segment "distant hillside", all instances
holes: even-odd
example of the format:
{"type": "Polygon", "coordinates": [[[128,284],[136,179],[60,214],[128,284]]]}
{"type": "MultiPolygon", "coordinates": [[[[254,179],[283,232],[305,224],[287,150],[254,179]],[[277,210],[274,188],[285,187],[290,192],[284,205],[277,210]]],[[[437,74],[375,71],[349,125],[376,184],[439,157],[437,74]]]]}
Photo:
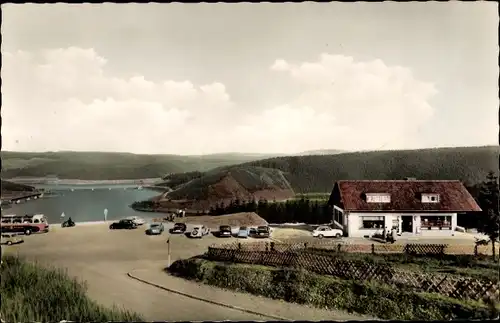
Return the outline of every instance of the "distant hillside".
{"type": "Polygon", "coordinates": [[[321,156],[295,156],[274,158],[246,163],[238,166],[256,166],[277,169],[282,171],[292,187],[297,193],[322,192],[330,192],[334,182],[341,179],[401,179],[405,177],[415,177],[419,179],[457,179],[473,185],[484,180],[488,171],[498,172],[500,147],[496,146],[487,146],[485,147],[466,147],[411,150],[360,152],[321,156]]]}
{"type": "Polygon", "coordinates": [[[242,154],[236,153],[218,154],[203,156],[157,155],[139,155],[128,153],[78,152],[55,152],[33,153],[3,151],[1,155],[2,159],[2,178],[56,176],[62,179],[103,180],[152,178],[164,176],[171,173],[178,173],[194,171],[206,171],[218,167],[226,166],[272,157],[268,155],[242,154]]]}
{"type": "Polygon", "coordinates": [[[219,202],[229,203],[232,199],[249,200],[253,198],[258,199],[262,198],[270,200],[274,199],[279,200],[291,198],[295,195],[287,180],[279,170],[248,166],[242,167],[236,167],[229,169],[212,171],[204,173],[201,177],[197,177],[183,184],[178,185],[175,190],[169,193],[165,198],[158,200],[161,204],[166,205],[172,204],[168,201],[181,201],[185,207],[192,209],[207,209],[219,202]]]}
{"type": "Polygon", "coordinates": [[[9,181],[1,180],[1,191],[2,193],[7,192],[11,193],[14,192],[28,192],[35,191],[35,188],[31,186],[20,184],[14,183],[9,181]]]}
{"type": "Polygon", "coordinates": [[[335,181],[343,179],[401,179],[407,177],[415,177],[421,179],[458,179],[470,185],[478,183],[484,180],[488,171],[498,171],[500,147],[471,147],[394,151],[384,151],[345,153],[335,155],[295,156],[281,157],[262,160],[217,169],[205,174],[200,172],[183,174],[172,174],[165,184],[175,190],[169,196],[177,198],[185,197],[194,198],[203,198],[203,194],[217,181],[221,182],[230,170],[232,174],[241,174],[248,170],[251,174],[256,169],[265,169],[267,173],[276,170],[280,170],[280,188],[290,187],[297,193],[330,192],[335,181]],[[283,182],[282,178],[286,179],[287,183],[283,182]]]}

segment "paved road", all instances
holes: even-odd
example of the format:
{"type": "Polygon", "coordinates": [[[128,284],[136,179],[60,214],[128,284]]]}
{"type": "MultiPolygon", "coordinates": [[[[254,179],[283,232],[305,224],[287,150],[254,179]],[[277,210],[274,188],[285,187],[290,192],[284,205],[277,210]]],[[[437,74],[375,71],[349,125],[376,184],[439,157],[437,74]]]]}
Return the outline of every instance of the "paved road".
{"type": "MultiPolygon", "coordinates": [[[[138,273],[145,278],[165,287],[170,287],[178,291],[196,295],[227,304],[256,311],[262,314],[276,316],[294,320],[298,319],[311,320],[335,320],[362,319],[362,317],[343,313],[309,308],[304,306],[237,293],[233,293],[172,277],[162,272],[162,268],[166,266],[167,251],[166,236],[146,236],[143,229],[118,231],[109,231],[106,225],[90,225],[63,229],[59,228],[47,234],[28,236],[25,244],[1,248],[5,253],[18,254],[43,264],[66,268],[69,274],[87,282],[89,296],[104,305],[126,308],[142,314],[147,321],[176,320],[269,320],[268,316],[258,315],[213,304],[166,291],[137,281],[127,276],[130,271],[138,273]]],[[[190,239],[184,236],[172,236],[171,241],[171,257],[172,261],[197,255],[206,251],[207,246],[221,240],[211,236],[200,240],[190,239]]]]}

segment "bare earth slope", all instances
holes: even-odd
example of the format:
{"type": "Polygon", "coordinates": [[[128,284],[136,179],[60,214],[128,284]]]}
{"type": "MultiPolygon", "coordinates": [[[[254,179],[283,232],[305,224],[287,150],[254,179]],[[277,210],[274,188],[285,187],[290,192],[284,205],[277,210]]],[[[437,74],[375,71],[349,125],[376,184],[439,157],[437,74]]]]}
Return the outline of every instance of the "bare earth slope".
{"type": "Polygon", "coordinates": [[[216,204],[221,202],[228,203],[232,200],[236,199],[245,200],[264,198],[270,200],[280,200],[289,198],[295,195],[293,190],[281,171],[259,167],[248,167],[235,167],[230,169],[211,171],[180,186],[175,190],[169,193],[162,198],[157,200],[164,207],[176,202],[181,203],[187,208],[205,210],[216,204]]]}

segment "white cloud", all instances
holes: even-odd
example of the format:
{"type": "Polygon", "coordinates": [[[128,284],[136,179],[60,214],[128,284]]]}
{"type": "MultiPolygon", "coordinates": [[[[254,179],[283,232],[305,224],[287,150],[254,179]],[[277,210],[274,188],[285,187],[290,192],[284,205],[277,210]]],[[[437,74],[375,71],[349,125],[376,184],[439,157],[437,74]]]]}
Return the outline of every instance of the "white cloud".
{"type": "Polygon", "coordinates": [[[93,50],[72,47],[33,53],[23,52],[3,53],[2,77],[3,81],[2,136],[4,150],[44,151],[49,150],[82,150],[127,151],[139,153],[167,153],[190,154],[230,151],[261,152],[296,152],[313,149],[330,148],[355,150],[360,149],[418,147],[418,128],[431,118],[433,110],[427,101],[436,92],[432,84],[416,80],[409,69],[401,67],[388,67],[380,60],[369,62],[356,62],[352,57],[322,54],[317,62],[292,64],[282,59],[276,60],[269,73],[284,73],[298,84],[300,91],[282,99],[282,105],[264,111],[243,113],[227,92],[224,84],[218,83],[196,85],[186,80],[153,82],[139,74],[128,79],[112,77],[106,73],[107,60],[93,50]]]}
{"type": "Polygon", "coordinates": [[[285,60],[281,59],[277,59],[273,65],[272,65],[271,69],[277,71],[285,71],[289,69],[289,65],[288,64],[285,60]]]}
{"type": "MultiPolygon", "coordinates": [[[[416,80],[409,69],[398,66],[394,67],[386,66],[380,59],[369,62],[355,62],[353,58],[339,55],[322,54],[317,62],[306,62],[296,65],[290,64],[283,60],[278,60],[271,66],[272,70],[285,72],[302,86],[302,92],[288,104],[290,110],[297,111],[306,105],[316,112],[318,125],[329,116],[333,118],[322,129],[324,136],[329,139],[318,140],[318,147],[310,147],[314,149],[325,147],[350,150],[383,148],[387,149],[419,147],[418,129],[432,117],[433,110],[428,101],[437,92],[433,84],[416,80]]],[[[304,136],[319,130],[312,124],[304,124],[302,132],[304,136]]]]}
{"type": "Polygon", "coordinates": [[[37,151],[56,150],[83,150],[132,151],[140,153],[166,153],[170,152],[189,153],[191,149],[204,149],[191,144],[193,138],[202,135],[198,130],[208,126],[212,117],[219,117],[222,121],[231,108],[231,100],[223,85],[219,83],[196,86],[188,81],[176,81],[152,82],[139,75],[126,80],[107,76],[104,69],[107,61],[93,50],[70,47],[66,49],[47,50],[39,54],[25,52],[5,53],[2,72],[4,98],[2,113],[3,120],[2,135],[4,149],[37,151]],[[190,125],[188,121],[195,115],[197,123],[190,125]]]}

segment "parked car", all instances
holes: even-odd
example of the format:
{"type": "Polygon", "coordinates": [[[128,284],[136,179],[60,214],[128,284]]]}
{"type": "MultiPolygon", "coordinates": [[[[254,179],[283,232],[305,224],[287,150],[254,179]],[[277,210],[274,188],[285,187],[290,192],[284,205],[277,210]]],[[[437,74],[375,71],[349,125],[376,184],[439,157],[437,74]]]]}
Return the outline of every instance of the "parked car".
{"type": "Polygon", "coordinates": [[[257,226],[255,237],[260,238],[269,238],[271,233],[270,228],[267,226],[259,226],[258,228],[257,226]]]}
{"type": "Polygon", "coordinates": [[[256,228],[252,228],[254,227],[248,229],[248,236],[251,237],[255,237],[257,235],[257,231],[256,228]]]}
{"type": "Polygon", "coordinates": [[[239,228],[237,236],[239,238],[248,238],[249,234],[249,229],[245,226],[243,226],[239,228]]]}
{"type": "Polygon", "coordinates": [[[137,226],[132,220],[128,219],[123,219],[116,222],[112,223],[109,228],[113,230],[114,229],[136,229],[137,227],[137,226]]]}
{"type": "Polygon", "coordinates": [[[232,235],[232,231],[231,227],[227,225],[222,225],[224,226],[220,226],[219,229],[218,236],[221,237],[231,237],[232,235]]]}
{"type": "Polygon", "coordinates": [[[164,229],[164,227],[162,223],[152,223],[146,231],[146,234],[149,235],[159,235],[163,233],[164,229]]]}
{"type": "Polygon", "coordinates": [[[343,236],[343,234],[342,230],[336,229],[334,229],[328,226],[318,226],[312,233],[313,237],[317,237],[321,239],[324,237],[334,237],[339,238],[343,236]]]}
{"type": "Polygon", "coordinates": [[[11,245],[16,244],[23,243],[24,241],[24,239],[18,235],[14,233],[2,233],[1,236],[1,244],[11,245]]]}
{"type": "Polygon", "coordinates": [[[194,225],[192,231],[190,232],[190,236],[193,238],[202,238],[202,237],[207,235],[210,234],[210,229],[202,225],[194,225]]]}
{"type": "Polygon", "coordinates": [[[186,224],[184,223],[175,223],[173,228],[169,231],[173,234],[182,234],[186,232],[187,228],[186,224]]]}
{"type": "Polygon", "coordinates": [[[131,217],[127,217],[126,219],[131,220],[138,226],[143,225],[147,222],[142,218],[137,216],[129,216],[131,217]]]}

